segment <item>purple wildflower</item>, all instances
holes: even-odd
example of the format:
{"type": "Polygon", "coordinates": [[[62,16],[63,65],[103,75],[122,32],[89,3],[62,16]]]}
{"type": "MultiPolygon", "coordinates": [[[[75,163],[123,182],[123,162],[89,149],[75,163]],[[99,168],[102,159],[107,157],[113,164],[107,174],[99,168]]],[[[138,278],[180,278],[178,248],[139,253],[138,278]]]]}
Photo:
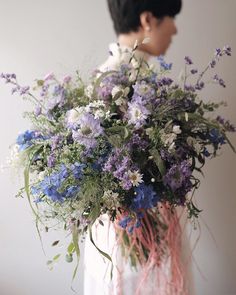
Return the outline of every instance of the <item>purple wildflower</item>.
{"type": "Polygon", "coordinates": [[[173,192],[180,188],[187,179],[191,176],[192,172],[190,163],[186,160],[185,160],[179,164],[175,164],[171,166],[171,167],[167,172],[163,179],[164,184],[169,186],[173,192]]]}
{"type": "Polygon", "coordinates": [[[204,88],[205,84],[203,81],[201,81],[195,85],[195,89],[198,90],[202,90],[204,88]]]}
{"type": "Polygon", "coordinates": [[[192,73],[193,75],[197,73],[199,71],[196,69],[191,69],[190,73],[191,71],[191,75],[192,73]]]}
{"type": "Polygon", "coordinates": [[[224,80],[220,78],[219,77],[216,73],[213,78],[213,80],[219,84],[221,86],[225,88],[226,86],[224,80]]]}
{"type": "Polygon", "coordinates": [[[216,63],[215,59],[213,59],[210,63],[210,67],[213,68],[215,67],[216,63]]]}
{"type": "Polygon", "coordinates": [[[225,55],[231,56],[231,47],[227,45],[225,47],[224,45],[223,51],[227,54],[225,55]]]}
{"type": "Polygon", "coordinates": [[[145,122],[150,112],[144,105],[144,103],[141,97],[137,97],[128,103],[128,112],[127,110],[128,122],[129,124],[133,124],[135,127],[136,128],[140,128],[145,122]]]}
{"type": "Polygon", "coordinates": [[[88,148],[92,148],[96,146],[97,141],[96,140],[97,137],[103,133],[103,129],[100,125],[100,121],[96,119],[95,119],[93,115],[88,113],[81,116],[78,121],[79,125],[78,129],[77,130],[73,130],[73,139],[79,143],[80,144],[84,145],[88,148]]]}
{"type": "Polygon", "coordinates": [[[147,101],[155,97],[155,90],[150,84],[145,81],[140,81],[142,82],[136,82],[135,86],[134,84],[133,87],[134,91],[133,98],[137,97],[141,97],[146,101],[147,101]]]}
{"type": "Polygon", "coordinates": [[[195,87],[194,86],[185,84],[184,87],[184,88],[186,91],[195,92],[195,87]]]}
{"type": "Polygon", "coordinates": [[[192,65],[193,63],[190,57],[189,56],[185,56],[185,58],[184,59],[186,64],[188,65],[192,65]]]}

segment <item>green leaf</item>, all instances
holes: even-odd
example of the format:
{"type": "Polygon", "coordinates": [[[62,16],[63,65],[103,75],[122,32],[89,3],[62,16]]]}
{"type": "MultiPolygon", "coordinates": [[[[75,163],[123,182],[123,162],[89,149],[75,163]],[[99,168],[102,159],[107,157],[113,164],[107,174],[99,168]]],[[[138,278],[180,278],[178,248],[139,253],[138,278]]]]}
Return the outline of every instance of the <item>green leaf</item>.
{"type": "Polygon", "coordinates": [[[93,239],[92,234],[92,230],[90,225],[89,229],[89,233],[90,239],[92,243],[99,252],[111,262],[112,262],[112,260],[110,256],[108,256],[110,255],[104,252],[100,249],[98,248],[93,239]]]}
{"type": "Polygon", "coordinates": [[[149,151],[150,155],[153,156],[153,159],[159,170],[162,176],[165,174],[166,170],[166,168],[163,160],[162,160],[160,155],[157,149],[153,148],[150,150],[149,151]]]}
{"type": "Polygon", "coordinates": [[[67,250],[69,254],[71,254],[75,252],[75,247],[73,242],[71,242],[68,247],[67,250]]]}
{"type": "Polygon", "coordinates": [[[61,254],[57,254],[57,255],[53,257],[53,261],[55,262],[60,258],[61,254]]]}

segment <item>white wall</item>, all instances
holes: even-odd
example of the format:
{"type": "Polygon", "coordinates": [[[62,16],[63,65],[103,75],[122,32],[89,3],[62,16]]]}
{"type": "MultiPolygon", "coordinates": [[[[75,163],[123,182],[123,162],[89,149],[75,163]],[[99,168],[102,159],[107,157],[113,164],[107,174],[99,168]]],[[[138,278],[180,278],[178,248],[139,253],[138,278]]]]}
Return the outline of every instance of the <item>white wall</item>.
{"type": "MultiPolygon", "coordinates": [[[[92,69],[107,57],[107,46],[115,37],[106,7],[105,0],[58,0],[42,1],[26,0],[16,1],[10,0],[6,1],[0,0],[0,72],[16,72],[22,84],[31,84],[34,78],[39,78],[53,70],[57,75],[72,74],[79,68],[85,76],[92,69]]],[[[228,295],[236,294],[236,257],[235,253],[236,239],[234,228],[236,224],[236,216],[234,212],[236,207],[235,188],[236,158],[229,148],[224,148],[222,157],[214,159],[206,166],[201,188],[196,194],[198,206],[204,210],[201,216],[202,234],[193,255],[207,281],[202,278],[194,263],[193,272],[196,295],[228,295]],[[203,221],[209,226],[217,242],[217,249],[203,221]]],[[[46,264],[53,252],[49,245],[57,235],[44,235],[47,257],[43,255],[33,222],[33,217],[26,201],[14,198],[19,183],[13,182],[9,171],[5,171],[0,177],[0,194],[1,198],[0,215],[0,295],[32,295],[55,294],[60,295],[73,294],[69,287],[73,268],[66,263],[60,262],[52,272],[48,271],[46,264]]],[[[236,27],[235,15],[236,7],[236,0],[184,0],[183,12],[177,17],[178,33],[167,55],[167,59],[175,63],[174,70],[177,75],[183,64],[183,57],[189,54],[200,68],[206,64],[214,48],[228,44],[232,46],[233,56],[222,61],[216,69],[226,81],[228,86],[225,90],[214,86],[205,91],[207,99],[227,99],[229,107],[221,112],[236,123],[235,109],[236,61],[235,57],[236,39],[234,31],[236,27]]],[[[4,162],[8,152],[8,147],[13,143],[18,132],[28,128],[28,122],[22,118],[21,114],[29,105],[16,96],[11,96],[9,87],[1,83],[0,88],[1,105],[0,110],[0,163],[4,162]]],[[[75,283],[76,290],[82,290],[83,275],[81,268],[79,280],[75,283]]],[[[193,232],[191,239],[193,244],[198,232],[193,232]]],[[[236,146],[235,135],[232,140],[236,146]]]]}

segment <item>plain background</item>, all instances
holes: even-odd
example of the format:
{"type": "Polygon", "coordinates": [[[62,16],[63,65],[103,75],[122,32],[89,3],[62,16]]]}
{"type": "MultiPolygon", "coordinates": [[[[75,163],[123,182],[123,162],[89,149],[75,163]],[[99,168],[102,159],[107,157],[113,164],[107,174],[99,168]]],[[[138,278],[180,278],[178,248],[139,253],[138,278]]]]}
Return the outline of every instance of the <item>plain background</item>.
{"type": "MultiPolygon", "coordinates": [[[[73,74],[79,68],[86,78],[89,72],[106,59],[110,42],[115,41],[115,36],[107,9],[105,0],[63,0],[37,1],[33,0],[9,1],[0,0],[0,72],[15,72],[23,85],[32,84],[35,77],[39,78],[52,71],[60,77],[66,74],[73,74]]],[[[204,169],[205,179],[200,176],[202,183],[196,195],[197,204],[203,211],[199,220],[201,224],[201,236],[193,254],[194,258],[192,269],[195,288],[190,295],[236,295],[236,237],[235,233],[236,219],[235,177],[236,173],[236,156],[227,146],[222,149],[223,155],[207,163],[204,169]]],[[[21,184],[15,181],[9,170],[4,170],[0,177],[0,295],[46,295],[50,294],[65,295],[74,294],[70,289],[73,267],[62,259],[53,271],[49,271],[45,262],[58,252],[56,248],[52,249],[51,244],[58,236],[54,233],[43,236],[47,256],[43,254],[34,224],[34,219],[26,200],[15,199],[16,190],[21,184]]],[[[220,113],[236,123],[236,102],[235,98],[236,82],[236,61],[235,57],[236,37],[235,0],[184,0],[182,13],[177,17],[178,34],[166,56],[167,61],[174,63],[173,75],[178,75],[184,64],[183,59],[185,55],[190,55],[198,68],[202,69],[208,62],[216,47],[221,47],[226,44],[232,45],[233,56],[223,58],[211,75],[218,72],[228,84],[226,90],[211,84],[204,92],[204,99],[215,101],[227,100],[229,107],[221,109],[220,113]]],[[[0,87],[0,163],[3,164],[9,152],[8,148],[14,141],[18,133],[28,128],[29,124],[22,116],[22,112],[30,106],[19,97],[10,95],[10,87],[1,82],[0,87]]],[[[83,273],[83,254],[78,278],[73,287],[82,295],[83,273]]],[[[193,246],[200,230],[192,232],[191,241],[193,246]]],[[[236,138],[234,134],[231,138],[236,147],[236,138]]],[[[59,234],[59,238],[64,236],[59,234]]]]}

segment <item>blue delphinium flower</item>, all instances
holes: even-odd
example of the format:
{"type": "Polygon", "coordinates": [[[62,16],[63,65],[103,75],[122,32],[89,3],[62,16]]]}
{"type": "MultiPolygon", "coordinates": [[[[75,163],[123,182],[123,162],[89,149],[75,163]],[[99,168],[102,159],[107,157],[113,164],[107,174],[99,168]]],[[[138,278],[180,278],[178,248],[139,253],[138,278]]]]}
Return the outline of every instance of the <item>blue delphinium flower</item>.
{"type": "Polygon", "coordinates": [[[17,137],[16,142],[19,146],[19,150],[21,151],[26,149],[32,145],[33,144],[33,140],[40,139],[45,139],[39,132],[35,131],[26,130],[25,132],[21,134],[17,137]]]}
{"type": "Polygon", "coordinates": [[[69,168],[62,164],[57,172],[55,172],[50,175],[45,177],[38,185],[39,186],[33,187],[31,189],[31,193],[34,195],[38,195],[42,194],[48,196],[52,201],[57,202],[62,202],[69,198],[73,197],[79,192],[80,188],[79,184],[67,186],[63,189],[62,188],[65,183],[65,182],[71,175],[72,174],[76,180],[81,179],[83,174],[83,170],[82,170],[85,166],[86,165],[82,164],[76,162],[76,163],[72,164],[69,168]]]}
{"type": "Polygon", "coordinates": [[[124,217],[123,219],[119,221],[119,225],[123,228],[125,229],[127,227],[128,223],[130,223],[132,220],[132,218],[128,216],[124,217]]]}
{"type": "Polygon", "coordinates": [[[157,57],[158,62],[159,61],[161,69],[167,70],[171,70],[172,66],[172,63],[169,63],[169,64],[165,62],[164,57],[161,55],[157,57]]]}
{"type": "Polygon", "coordinates": [[[81,178],[83,174],[83,168],[87,167],[86,166],[85,164],[81,164],[81,163],[76,162],[70,166],[71,172],[72,172],[74,177],[76,178],[74,179],[81,179],[81,178]]]}
{"type": "Polygon", "coordinates": [[[211,129],[208,135],[208,139],[214,144],[218,146],[219,144],[222,145],[226,143],[225,138],[219,131],[218,129],[214,128],[212,129],[211,129]]]}
{"type": "Polygon", "coordinates": [[[152,186],[153,185],[146,185],[142,183],[136,188],[135,189],[135,196],[130,207],[131,207],[132,210],[137,211],[141,209],[148,209],[156,206],[159,199],[158,195],[157,194],[154,190],[152,186]]]}

